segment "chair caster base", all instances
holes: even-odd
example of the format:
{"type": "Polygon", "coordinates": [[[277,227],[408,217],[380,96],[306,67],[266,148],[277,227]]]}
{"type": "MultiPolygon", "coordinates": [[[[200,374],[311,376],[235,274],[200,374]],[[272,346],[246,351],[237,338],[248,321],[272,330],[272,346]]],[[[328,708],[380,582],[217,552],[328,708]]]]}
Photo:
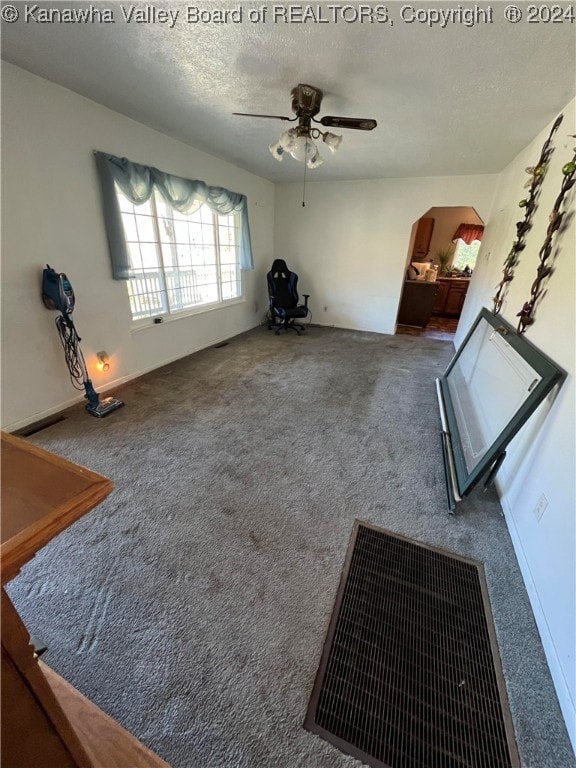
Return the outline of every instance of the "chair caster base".
{"type": "Polygon", "coordinates": [[[299,326],[298,328],[293,325],[290,325],[286,326],[281,326],[275,331],[275,335],[279,335],[282,330],[286,332],[290,331],[291,330],[295,332],[298,336],[301,336],[303,331],[305,330],[303,327],[299,326]],[[299,327],[302,330],[298,330],[299,327]]]}

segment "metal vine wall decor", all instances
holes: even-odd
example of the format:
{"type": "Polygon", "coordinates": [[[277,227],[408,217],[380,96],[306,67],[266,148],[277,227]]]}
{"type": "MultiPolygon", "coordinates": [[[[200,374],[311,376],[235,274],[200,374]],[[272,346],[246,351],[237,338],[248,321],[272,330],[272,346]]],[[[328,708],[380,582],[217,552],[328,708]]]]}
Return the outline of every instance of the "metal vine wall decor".
{"type": "Polygon", "coordinates": [[[545,240],[539,253],[539,262],[536,273],[536,277],[530,291],[530,299],[523,306],[517,316],[519,320],[517,328],[517,334],[523,334],[534,321],[534,312],[536,303],[543,293],[542,283],[554,271],[550,261],[554,237],[559,231],[566,212],[560,210],[566,195],[576,182],[576,148],[574,148],[574,155],[571,161],[567,162],[562,169],[563,178],[559,195],[556,199],[553,209],[549,217],[549,223],[545,240]]]}
{"type": "Polygon", "coordinates": [[[494,314],[499,314],[504,298],[508,284],[514,279],[514,269],[519,261],[519,255],[526,248],[525,238],[532,225],[532,219],[537,206],[537,200],[547,168],[547,164],[553,151],[552,139],[563,119],[562,113],[554,123],[547,139],[542,148],[538,163],[533,167],[526,168],[526,171],[530,176],[528,197],[520,201],[519,206],[525,210],[524,220],[516,223],[516,238],[509,253],[504,262],[503,277],[497,287],[495,295],[492,300],[494,314]]]}

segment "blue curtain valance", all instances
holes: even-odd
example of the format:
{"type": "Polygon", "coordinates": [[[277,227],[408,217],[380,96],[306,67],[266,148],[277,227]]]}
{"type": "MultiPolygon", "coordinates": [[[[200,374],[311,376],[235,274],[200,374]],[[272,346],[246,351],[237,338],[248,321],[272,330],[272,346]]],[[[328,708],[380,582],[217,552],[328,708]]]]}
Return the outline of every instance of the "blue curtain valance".
{"type": "Polygon", "coordinates": [[[101,152],[95,152],[101,185],[105,219],[114,279],[130,279],[133,273],[127,250],[121,214],[115,187],[115,183],[127,198],[135,205],[140,205],[148,201],[156,188],[169,205],[182,213],[192,213],[206,203],[215,214],[224,215],[239,213],[241,222],[240,263],[241,269],[253,269],[253,262],[246,196],[232,192],[224,188],[211,186],[200,180],[190,180],[163,172],[155,168],[142,165],[101,152]]]}

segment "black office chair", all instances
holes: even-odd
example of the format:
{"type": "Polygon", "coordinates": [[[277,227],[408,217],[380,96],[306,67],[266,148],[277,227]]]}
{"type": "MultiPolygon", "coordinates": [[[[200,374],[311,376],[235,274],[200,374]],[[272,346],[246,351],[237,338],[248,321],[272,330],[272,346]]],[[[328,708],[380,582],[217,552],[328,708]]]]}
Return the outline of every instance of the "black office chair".
{"type": "Polygon", "coordinates": [[[286,331],[293,330],[299,335],[305,330],[303,325],[295,323],[295,319],[303,319],[309,315],[308,302],[309,295],[304,294],[304,305],[299,305],[299,296],[297,290],[298,275],[288,269],[285,260],[277,259],[273,262],[271,269],[267,274],[267,278],[269,298],[269,316],[268,329],[276,328],[275,334],[278,335],[282,329],[286,331]],[[276,324],[278,319],[281,325],[276,324]]]}

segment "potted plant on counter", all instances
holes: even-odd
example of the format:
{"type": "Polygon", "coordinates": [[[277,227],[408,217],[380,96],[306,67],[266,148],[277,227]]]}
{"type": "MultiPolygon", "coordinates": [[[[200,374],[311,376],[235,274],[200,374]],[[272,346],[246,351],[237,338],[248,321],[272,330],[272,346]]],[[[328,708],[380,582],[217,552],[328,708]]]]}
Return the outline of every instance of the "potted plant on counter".
{"type": "Polygon", "coordinates": [[[450,272],[449,266],[448,266],[451,262],[453,255],[451,248],[443,248],[438,250],[437,250],[435,255],[439,265],[439,275],[444,277],[449,276],[450,272]]]}

